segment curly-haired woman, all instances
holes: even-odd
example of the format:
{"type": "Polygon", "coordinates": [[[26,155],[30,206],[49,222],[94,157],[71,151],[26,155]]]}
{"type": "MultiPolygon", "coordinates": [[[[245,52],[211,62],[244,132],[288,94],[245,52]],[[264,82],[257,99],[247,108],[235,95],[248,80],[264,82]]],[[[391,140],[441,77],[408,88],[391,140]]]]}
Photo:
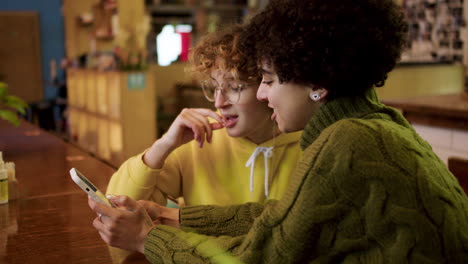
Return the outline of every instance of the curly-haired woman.
{"type": "Polygon", "coordinates": [[[196,79],[200,80],[207,99],[213,102],[218,112],[207,109],[185,109],[179,114],[166,133],[144,152],[126,161],[112,177],[106,192],[110,194],[127,195],[134,199],[150,200],[166,206],[167,195],[173,198],[183,197],[186,205],[216,204],[223,205],[263,201],[268,198],[278,199],[284,193],[291,175],[301,156],[299,144],[300,132],[292,134],[280,134],[274,121],[270,119],[272,112],[265,102],[261,102],[256,99],[256,92],[261,79],[256,60],[246,55],[238,47],[238,38],[244,28],[240,26],[232,26],[220,32],[209,34],[191,51],[190,71],[196,79]]]}
{"type": "MultiPolygon", "coordinates": [[[[127,160],[111,178],[106,193],[111,194],[125,195],[138,200],[149,200],[165,206],[168,196],[174,198],[183,197],[186,205],[200,205],[207,204],[226,205],[250,202],[261,202],[267,199],[279,199],[287,187],[289,180],[302,154],[299,144],[300,132],[289,134],[281,134],[270,117],[272,113],[265,102],[261,102],[256,99],[256,92],[261,79],[255,58],[246,54],[238,47],[238,39],[243,30],[242,26],[234,25],[219,32],[206,35],[192,51],[189,72],[200,82],[208,100],[213,101],[218,113],[208,109],[184,109],[177,117],[165,135],[142,153],[127,160]]],[[[125,258],[128,253],[111,248],[111,256],[117,260],[125,258]]],[[[171,215],[178,217],[176,209],[171,215]]]]}
{"type": "MultiPolygon", "coordinates": [[[[226,207],[208,206],[187,207],[180,211],[180,229],[166,226],[139,223],[132,241],[127,243],[120,239],[126,225],[109,225],[121,221],[126,222],[147,217],[144,207],[124,197],[115,198],[116,203],[133,208],[135,212],[116,210],[90,202],[95,211],[107,215],[101,220],[95,218],[94,225],[108,243],[131,248],[142,252],[154,263],[220,262],[273,263],[468,263],[468,199],[456,179],[432,151],[430,146],[418,136],[406,120],[395,110],[379,103],[374,87],[383,85],[388,72],[393,68],[401,53],[407,30],[400,8],[391,0],[272,0],[265,11],[255,16],[247,28],[248,32],[243,43],[254,48],[261,64],[263,79],[256,96],[275,110],[272,116],[282,131],[291,132],[304,129],[300,145],[304,149],[303,158],[293,176],[285,194],[279,201],[269,201],[263,205],[253,204],[226,207]]],[[[156,210],[146,207],[153,217],[156,210]]]]}

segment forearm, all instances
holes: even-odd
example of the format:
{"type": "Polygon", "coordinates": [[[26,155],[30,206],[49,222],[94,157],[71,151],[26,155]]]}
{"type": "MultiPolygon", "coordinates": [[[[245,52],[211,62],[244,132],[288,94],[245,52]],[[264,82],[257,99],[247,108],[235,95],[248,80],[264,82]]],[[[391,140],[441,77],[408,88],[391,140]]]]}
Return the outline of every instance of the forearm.
{"type": "Polygon", "coordinates": [[[131,197],[134,199],[148,199],[150,195],[151,191],[148,187],[154,185],[154,183],[145,181],[152,178],[150,175],[154,172],[144,166],[141,160],[142,154],[138,155],[130,158],[122,164],[116,172],[112,176],[107,187],[106,194],[121,195],[126,195],[131,197]]]}
{"type": "MultiPolygon", "coordinates": [[[[251,227],[256,217],[260,215],[264,208],[264,204],[256,203],[249,203],[245,204],[224,207],[222,206],[191,206],[183,207],[180,212],[180,222],[182,230],[189,230],[201,234],[219,236],[225,235],[232,236],[246,234],[251,227]]],[[[272,200],[267,203],[273,203],[277,201],[272,200]]]]}
{"type": "Polygon", "coordinates": [[[126,195],[136,200],[153,200],[164,205],[166,201],[166,194],[157,188],[155,188],[161,172],[160,170],[154,170],[150,168],[143,163],[142,157],[144,153],[140,154],[130,158],[121,165],[117,172],[114,173],[107,187],[106,194],[121,195],[126,195]]]}
{"type": "Polygon", "coordinates": [[[164,137],[154,142],[152,146],[147,150],[143,156],[143,162],[149,167],[153,169],[161,169],[163,166],[165,161],[171,152],[175,149],[172,144],[168,143],[168,142],[164,137]]]}
{"type": "MultiPolygon", "coordinates": [[[[285,243],[280,239],[272,239],[273,233],[280,234],[274,230],[282,230],[281,226],[273,227],[265,225],[265,221],[260,219],[261,217],[254,217],[258,212],[250,213],[244,209],[250,207],[251,212],[253,212],[259,209],[258,204],[248,204],[250,205],[238,206],[237,215],[250,215],[250,219],[255,218],[248,231],[241,235],[234,232],[229,235],[214,234],[215,233],[210,231],[223,229],[221,223],[215,221],[209,217],[198,219],[205,222],[204,232],[209,233],[213,233],[211,236],[189,232],[162,225],[157,226],[150,231],[146,238],[144,248],[144,253],[147,259],[153,263],[189,263],[193,262],[200,263],[256,263],[261,261],[263,257],[269,256],[267,251],[275,251],[276,247],[270,248],[266,243],[274,242],[279,248],[283,248],[285,243]],[[209,230],[210,221],[214,226],[209,230]]],[[[232,211],[225,210],[221,207],[213,208],[206,208],[205,213],[214,216],[215,212],[224,211],[229,211],[224,217],[226,221],[222,222],[233,228],[243,229],[235,226],[236,220],[229,221],[228,215],[232,215],[232,211]]],[[[269,206],[278,203],[275,201],[266,205],[265,211],[272,208],[269,206]]]]}

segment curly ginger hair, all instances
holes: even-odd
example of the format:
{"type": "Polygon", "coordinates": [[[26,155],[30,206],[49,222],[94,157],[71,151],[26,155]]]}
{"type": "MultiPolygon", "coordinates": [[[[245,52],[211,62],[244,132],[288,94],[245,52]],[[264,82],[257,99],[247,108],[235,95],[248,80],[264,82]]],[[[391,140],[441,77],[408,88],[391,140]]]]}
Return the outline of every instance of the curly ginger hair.
{"type": "Polygon", "coordinates": [[[246,82],[253,82],[260,83],[261,76],[257,66],[257,62],[254,57],[247,55],[246,50],[242,50],[243,46],[239,44],[240,35],[245,33],[245,28],[241,25],[232,25],[219,31],[205,35],[191,51],[189,60],[190,64],[188,71],[198,80],[210,79],[211,72],[214,70],[220,70],[229,72],[233,75],[234,79],[246,82]]]}

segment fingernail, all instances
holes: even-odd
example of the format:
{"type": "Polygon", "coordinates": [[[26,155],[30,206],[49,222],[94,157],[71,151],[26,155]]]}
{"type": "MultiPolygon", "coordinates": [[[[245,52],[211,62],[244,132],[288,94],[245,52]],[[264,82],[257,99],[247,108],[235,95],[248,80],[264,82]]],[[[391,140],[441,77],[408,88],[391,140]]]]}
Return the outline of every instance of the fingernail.
{"type": "Polygon", "coordinates": [[[116,198],[116,196],[111,194],[107,195],[106,196],[107,199],[112,199],[116,198]]]}

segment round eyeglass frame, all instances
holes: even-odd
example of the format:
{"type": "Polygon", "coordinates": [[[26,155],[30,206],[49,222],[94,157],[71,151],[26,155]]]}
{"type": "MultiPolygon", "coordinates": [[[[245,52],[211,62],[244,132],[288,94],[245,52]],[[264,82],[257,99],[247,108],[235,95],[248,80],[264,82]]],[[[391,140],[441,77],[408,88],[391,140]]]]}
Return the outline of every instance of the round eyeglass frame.
{"type": "Polygon", "coordinates": [[[240,89],[240,92],[235,92],[233,93],[237,95],[234,99],[227,95],[226,89],[231,89],[233,88],[228,88],[222,87],[226,86],[226,82],[223,86],[218,85],[214,88],[214,91],[211,91],[212,88],[209,88],[209,86],[214,86],[213,81],[209,80],[204,80],[200,82],[204,95],[207,100],[211,102],[215,102],[216,101],[216,97],[218,92],[222,92],[221,93],[226,102],[233,104],[235,104],[239,102],[241,96],[241,92],[247,87],[250,85],[248,84],[242,84],[236,83],[236,88],[240,89]]]}

